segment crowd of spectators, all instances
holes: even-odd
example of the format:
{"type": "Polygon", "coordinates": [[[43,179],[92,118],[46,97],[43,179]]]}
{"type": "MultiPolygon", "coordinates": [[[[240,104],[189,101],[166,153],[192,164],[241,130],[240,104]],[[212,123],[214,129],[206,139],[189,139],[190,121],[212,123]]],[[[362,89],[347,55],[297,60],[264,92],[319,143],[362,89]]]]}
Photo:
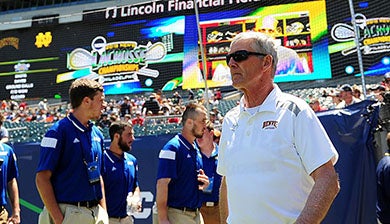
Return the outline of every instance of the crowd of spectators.
{"type": "MultiPolygon", "coordinates": [[[[199,102],[205,104],[208,99],[210,109],[209,114],[209,118],[216,128],[220,127],[223,120],[223,115],[219,108],[219,103],[222,99],[222,94],[219,88],[209,89],[207,93],[202,89],[193,90],[189,89],[185,91],[163,92],[157,89],[154,93],[128,96],[124,96],[117,98],[106,96],[107,105],[100,119],[95,123],[103,130],[108,128],[113,121],[124,120],[129,122],[135,126],[150,126],[164,124],[180,124],[180,118],[185,106],[189,102],[199,102]]],[[[52,123],[68,115],[70,106],[66,103],[49,103],[47,99],[41,99],[39,103],[30,105],[25,101],[3,100],[1,103],[0,111],[2,122],[33,122],[52,123]]],[[[334,88],[326,88],[314,94],[303,95],[295,94],[299,97],[304,97],[307,102],[315,112],[331,109],[343,108],[354,103],[359,102],[364,99],[364,95],[360,86],[345,84],[334,88]]],[[[377,84],[367,85],[366,91],[366,98],[382,102],[384,93],[390,90],[390,73],[386,73],[382,82],[377,84]]]]}

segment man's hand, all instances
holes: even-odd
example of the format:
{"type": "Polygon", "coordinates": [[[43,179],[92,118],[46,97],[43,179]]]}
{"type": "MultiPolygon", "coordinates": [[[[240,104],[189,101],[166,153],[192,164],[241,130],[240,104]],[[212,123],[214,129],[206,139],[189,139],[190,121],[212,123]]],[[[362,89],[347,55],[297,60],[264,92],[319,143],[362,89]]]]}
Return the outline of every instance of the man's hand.
{"type": "Polygon", "coordinates": [[[197,177],[198,182],[200,182],[203,184],[199,184],[198,189],[201,190],[205,189],[207,188],[209,184],[209,180],[208,176],[206,176],[203,170],[204,169],[200,169],[197,177]]]}

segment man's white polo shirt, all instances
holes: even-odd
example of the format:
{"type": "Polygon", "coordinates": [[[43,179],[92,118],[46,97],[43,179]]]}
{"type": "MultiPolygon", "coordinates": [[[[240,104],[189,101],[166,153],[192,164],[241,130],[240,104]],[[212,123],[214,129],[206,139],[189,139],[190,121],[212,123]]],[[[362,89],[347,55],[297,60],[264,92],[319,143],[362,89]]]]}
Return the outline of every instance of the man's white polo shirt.
{"type": "Polygon", "coordinates": [[[228,222],[233,224],[240,223],[293,223],[299,215],[314,184],[313,179],[309,176],[313,171],[330,160],[335,164],[338,158],[338,154],[317,117],[307,103],[301,99],[282,92],[275,83],[273,91],[269,94],[263,104],[259,106],[257,111],[252,115],[244,108],[243,99],[241,99],[240,105],[229,111],[224,118],[220,143],[219,160],[217,172],[226,177],[228,192],[229,214],[228,222]]]}

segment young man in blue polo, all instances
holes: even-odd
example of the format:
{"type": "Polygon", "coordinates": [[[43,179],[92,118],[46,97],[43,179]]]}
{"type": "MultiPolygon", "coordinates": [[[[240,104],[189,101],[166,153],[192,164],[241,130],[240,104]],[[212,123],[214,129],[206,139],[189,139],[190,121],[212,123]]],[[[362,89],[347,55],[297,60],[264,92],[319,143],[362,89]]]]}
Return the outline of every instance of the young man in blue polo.
{"type": "Polygon", "coordinates": [[[201,138],[205,130],[207,118],[205,109],[202,105],[194,104],[188,104],[182,116],[182,123],[183,127],[181,133],[177,135],[168,142],[159,153],[159,161],[157,179],[157,190],[156,201],[158,213],[158,220],[159,224],[196,224],[203,223],[199,210],[202,204],[201,199],[201,194],[203,189],[207,188],[209,184],[208,177],[204,174],[201,155],[199,150],[195,142],[195,138],[201,138]]]}
{"type": "Polygon", "coordinates": [[[47,132],[42,140],[41,145],[40,159],[38,165],[36,177],[36,185],[42,200],[45,206],[39,217],[39,224],[56,224],[95,223],[104,224],[108,223],[108,218],[104,193],[104,184],[101,175],[104,138],[102,132],[90,121],[99,119],[105,104],[104,99],[103,88],[101,84],[95,81],[86,79],[80,79],[73,82],[70,87],[69,94],[70,102],[73,109],[71,113],[65,118],[54,124],[47,132]]]}
{"type": "Polygon", "coordinates": [[[127,206],[134,207],[134,211],[140,211],[141,207],[140,189],[138,181],[138,166],[136,158],[132,155],[128,153],[131,149],[131,145],[135,139],[133,129],[131,124],[124,121],[112,123],[109,129],[109,131],[111,142],[109,149],[104,152],[103,161],[105,167],[102,175],[104,182],[107,207],[109,218],[109,224],[133,224],[133,219],[127,212],[127,206]],[[128,196],[131,196],[129,202],[126,200],[128,196]]]}

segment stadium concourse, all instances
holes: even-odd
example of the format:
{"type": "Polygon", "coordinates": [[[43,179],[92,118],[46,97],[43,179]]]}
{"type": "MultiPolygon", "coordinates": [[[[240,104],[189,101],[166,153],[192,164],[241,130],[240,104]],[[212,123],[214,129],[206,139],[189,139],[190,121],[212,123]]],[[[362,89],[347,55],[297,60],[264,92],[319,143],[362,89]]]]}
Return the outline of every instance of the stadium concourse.
{"type": "MultiPolygon", "coordinates": [[[[190,100],[189,95],[187,90],[181,90],[166,92],[157,91],[156,93],[140,94],[135,94],[127,96],[119,95],[114,95],[106,96],[107,105],[101,119],[96,122],[107,139],[109,138],[108,133],[108,125],[112,122],[119,119],[126,120],[135,124],[134,128],[136,136],[142,136],[166,134],[171,134],[179,132],[181,128],[180,117],[185,104],[191,101],[195,101],[205,104],[205,94],[203,89],[195,90],[195,100],[190,100]],[[144,102],[151,96],[155,96],[160,106],[159,114],[153,115],[149,114],[143,107],[144,102]],[[130,97],[129,103],[132,110],[125,116],[121,116],[120,109],[125,97],[130,97]],[[140,125],[132,122],[137,116],[137,114],[141,114],[141,118],[145,121],[140,125]],[[176,99],[175,92],[179,95],[180,100],[176,99]]],[[[3,100],[0,109],[5,119],[3,125],[9,131],[9,143],[16,143],[40,142],[44,134],[51,125],[56,121],[66,116],[70,107],[67,102],[56,99],[48,99],[47,108],[41,109],[39,105],[43,100],[25,100],[19,101],[7,100],[3,100]]],[[[309,103],[314,99],[317,99],[323,109],[334,109],[336,105],[334,99],[338,92],[339,87],[343,84],[348,83],[354,88],[362,92],[359,78],[347,78],[344,80],[329,80],[320,82],[316,81],[309,82],[283,83],[278,84],[282,89],[305,100],[309,103]]],[[[208,95],[209,101],[209,113],[213,118],[215,113],[217,118],[214,122],[217,128],[222,124],[223,118],[227,111],[236,106],[242,94],[230,88],[217,88],[210,90],[208,95]],[[222,99],[215,99],[214,96],[222,90],[222,99]]],[[[382,81],[382,77],[369,77],[366,80],[367,98],[376,100],[375,92],[371,91],[382,81]]],[[[363,100],[363,94],[359,97],[363,100]]]]}

